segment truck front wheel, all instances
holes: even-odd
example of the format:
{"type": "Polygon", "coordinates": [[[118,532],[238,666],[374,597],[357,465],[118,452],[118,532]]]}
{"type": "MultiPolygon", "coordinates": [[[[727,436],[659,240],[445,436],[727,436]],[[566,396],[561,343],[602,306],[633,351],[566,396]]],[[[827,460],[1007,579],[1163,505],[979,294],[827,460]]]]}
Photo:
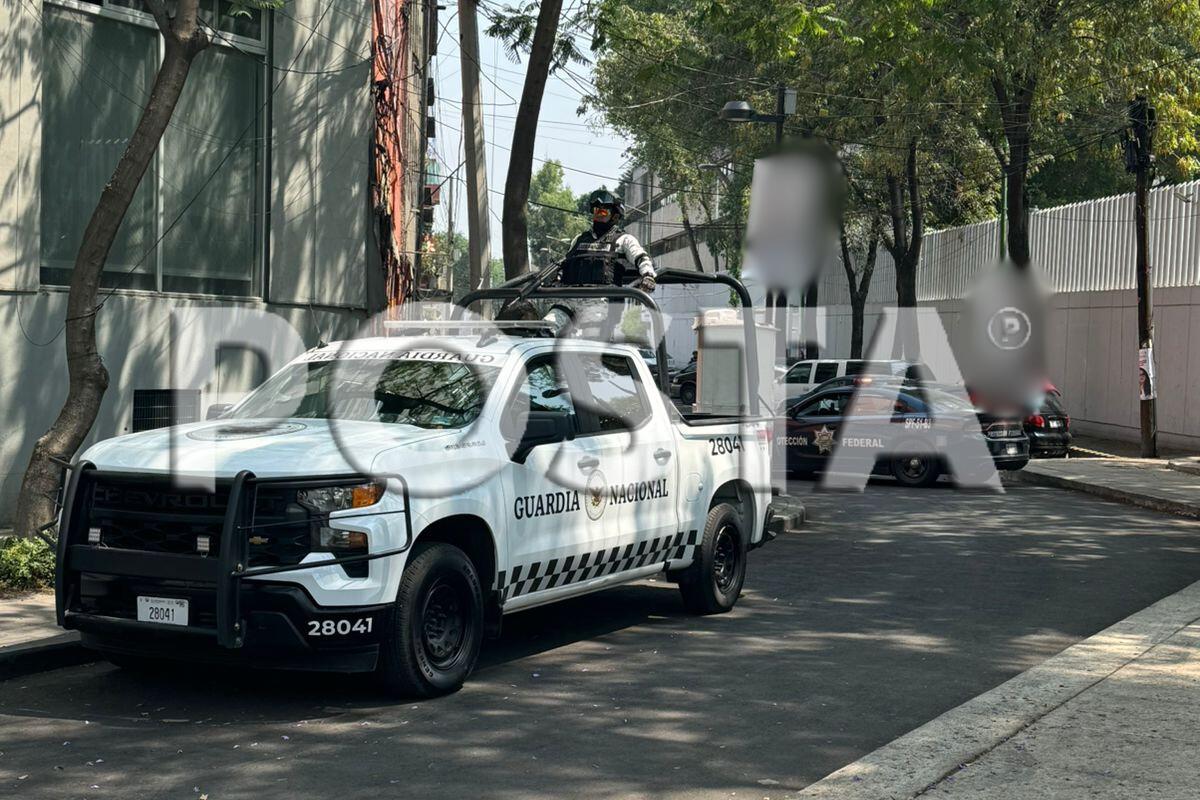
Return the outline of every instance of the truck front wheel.
{"type": "Polygon", "coordinates": [[[679,575],[679,585],[684,604],[688,611],[695,614],[708,614],[723,613],[732,609],[740,594],[745,576],[747,542],[746,533],[740,512],[730,504],[722,503],[713,507],[708,514],[703,537],[692,564],[679,575]]]}
{"type": "Polygon", "coordinates": [[[462,550],[449,544],[435,543],[419,550],[405,567],[393,612],[391,636],[382,646],[379,670],[381,680],[389,691],[407,696],[430,697],[449,693],[459,689],[473,669],[479,654],[483,633],[483,601],[479,578],[472,562],[462,550]]]}

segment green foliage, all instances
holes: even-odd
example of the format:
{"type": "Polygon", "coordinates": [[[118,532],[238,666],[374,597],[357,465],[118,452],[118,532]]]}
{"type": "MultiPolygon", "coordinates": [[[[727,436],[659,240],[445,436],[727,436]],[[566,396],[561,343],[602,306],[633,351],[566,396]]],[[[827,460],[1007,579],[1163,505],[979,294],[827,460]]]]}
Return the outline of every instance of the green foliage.
{"type": "Polygon", "coordinates": [[[544,163],[533,176],[530,187],[528,214],[528,230],[532,265],[536,268],[542,268],[559,259],[564,255],[574,237],[585,230],[589,224],[588,219],[570,211],[578,208],[579,200],[564,183],[563,168],[559,162],[551,160],[544,163]]]}
{"type": "Polygon", "coordinates": [[[55,554],[47,543],[37,538],[30,539],[11,537],[0,541],[0,591],[25,591],[48,587],[53,583],[55,567],[55,554]]]}
{"type": "MultiPolygon", "coordinates": [[[[603,0],[595,7],[599,47],[595,73],[596,93],[583,103],[635,142],[631,154],[678,193],[708,244],[735,271],[739,254],[738,225],[744,223],[753,161],[773,149],[771,125],[727,125],[716,113],[728,100],[745,100],[762,113],[774,110],[774,87],[779,83],[799,89],[797,114],[787,120],[787,134],[825,138],[839,153],[850,184],[846,229],[859,250],[871,237],[892,235],[887,178],[904,185],[906,153],[915,140],[925,228],[949,227],[995,216],[1003,165],[1014,158],[1001,116],[1002,97],[1014,98],[1021,87],[1030,87],[1029,203],[1043,207],[1131,189],[1118,150],[1126,103],[1134,93],[1146,93],[1159,112],[1159,176],[1186,180],[1200,169],[1200,0],[1131,0],[1119,4],[1054,0],[843,0],[831,3],[766,0],[603,0]],[[727,183],[698,165],[708,162],[728,164],[727,183]]],[[[906,197],[901,204],[902,221],[911,226],[912,209],[906,197]]]]}
{"type": "Polygon", "coordinates": [[[642,310],[640,306],[636,307],[625,308],[620,324],[620,328],[624,341],[641,343],[647,341],[647,327],[642,315],[642,310]]]}
{"type": "MultiPolygon", "coordinates": [[[[522,54],[528,52],[532,44],[541,5],[537,0],[528,0],[516,6],[505,5],[502,9],[494,6],[482,8],[491,23],[487,29],[488,35],[504,42],[506,54],[513,63],[520,63],[522,54]]],[[[589,62],[571,31],[587,25],[593,12],[590,3],[585,2],[569,13],[566,19],[560,22],[558,35],[554,44],[551,65],[551,73],[571,63],[585,64],[589,62]]]]}
{"type": "Polygon", "coordinates": [[[430,280],[437,280],[450,269],[453,279],[454,292],[457,295],[465,292],[468,283],[469,261],[468,241],[465,236],[456,232],[451,240],[447,231],[437,231],[432,236],[432,248],[423,252],[421,264],[423,273],[430,280]]]}

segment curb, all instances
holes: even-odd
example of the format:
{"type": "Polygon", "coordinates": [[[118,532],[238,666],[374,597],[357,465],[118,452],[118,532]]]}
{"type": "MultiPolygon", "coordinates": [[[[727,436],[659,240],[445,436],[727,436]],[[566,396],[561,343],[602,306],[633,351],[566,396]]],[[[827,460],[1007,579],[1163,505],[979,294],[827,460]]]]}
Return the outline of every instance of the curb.
{"type": "Polygon", "coordinates": [[[1015,480],[1028,484],[1073,490],[1091,494],[1100,498],[1161,512],[1192,518],[1200,518],[1200,505],[1161,498],[1107,486],[1102,486],[1079,479],[1065,478],[1032,471],[1022,470],[1013,474],[1015,480]]]}
{"type": "Polygon", "coordinates": [[[1173,470],[1194,475],[1200,475],[1200,465],[1193,461],[1168,461],[1167,467],[1173,470]]]}
{"type": "Polygon", "coordinates": [[[100,658],[98,654],[86,648],[81,644],[77,633],[66,633],[61,635],[24,644],[12,645],[0,649],[0,681],[32,674],[95,661],[100,658]]]}
{"type": "Polygon", "coordinates": [[[802,800],[911,800],[931,790],[945,778],[984,755],[1077,696],[1093,687],[1200,618],[1200,580],[1193,584],[1057,654],[1041,664],[976,697],[788,797],[802,800]]]}

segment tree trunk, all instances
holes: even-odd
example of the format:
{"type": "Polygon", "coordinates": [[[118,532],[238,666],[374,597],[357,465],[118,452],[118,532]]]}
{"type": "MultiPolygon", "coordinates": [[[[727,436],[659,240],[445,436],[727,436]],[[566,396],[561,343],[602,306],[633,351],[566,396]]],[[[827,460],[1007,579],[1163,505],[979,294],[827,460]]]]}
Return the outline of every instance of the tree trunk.
{"type": "Polygon", "coordinates": [[[854,359],[862,359],[862,352],[865,318],[865,306],[866,296],[855,293],[851,295],[852,323],[850,350],[850,357],[854,359]]]}
{"type": "Polygon", "coordinates": [[[870,239],[861,274],[857,279],[847,238],[843,227],[840,233],[840,240],[843,267],[848,281],[852,313],[852,323],[850,356],[857,359],[862,357],[865,319],[865,308],[877,255],[878,240],[873,233],[870,239]]]}
{"type": "Polygon", "coordinates": [[[993,77],[992,84],[998,103],[1005,137],[1009,147],[1008,160],[1001,162],[1007,187],[1007,201],[1005,211],[1007,222],[1007,246],[1009,258],[1019,267],[1026,267],[1031,261],[1028,218],[1026,204],[1026,189],[1031,148],[1032,110],[1037,82],[1035,77],[1018,75],[1013,78],[1014,89],[1011,93],[1006,82],[999,77],[993,77]]]}
{"type": "Polygon", "coordinates": [[[506,279],[512,279],[528,271],[528,233],[527,208],[532,172],[532,165],[540,108],[551,64],[562,4],[562,0],[542,0],[536,28],[531,45],[522,96],[514,123],[513,141],[506,180],[503,208],[502,248],[506,279]]]}
{"type": "Polygon", "coordinates": [[[696,271],[700,272],[704,271],[698,247],[697,239],[694,229],[686,212],[682,213],[682,223],[686,232],[691,253],[696,271]]]}
{"type": "Polygon", "coordinates": [[[65,323],[65,345],[69,379],[68,396],[52,427],[37,440],[22,481],[14,523],[15,534],[28,537],[54,523],[55,499],[63,465],[71,460],[93,425],[109,382],[109,374],[97,349],[95,319],[98,310],[97,297],[102,271],[111,247],[142,178],[153,157],[182,92],[192,61],[209,44],[207,34],[199,27],[197,17],[198,0],[179,0],[174,18],[168,18],[162,0],[146,0],[165,39],[165,55],[143,113],[85,229],[72,274],[65,323]]]}
{"type": "MultiPolygon", "coordinates": [[[[893,173],[887,176],[889,209],[892,225],[892,235],[884,243],[894,260],[897,298],[899,308],[915,308],[917,304],[916,278],[923,241],[923,206],[917,160],[917,142],[915,138],[909,142],[906,161],[906,189],[893,173]],[[907,220],[904,198],[905,189],[908,193],[907,220]]],[[[919,343],[913,314],[901,313],[896,339],[893,345],[893,356],[897,358],[919,359],[919,343]]]]}

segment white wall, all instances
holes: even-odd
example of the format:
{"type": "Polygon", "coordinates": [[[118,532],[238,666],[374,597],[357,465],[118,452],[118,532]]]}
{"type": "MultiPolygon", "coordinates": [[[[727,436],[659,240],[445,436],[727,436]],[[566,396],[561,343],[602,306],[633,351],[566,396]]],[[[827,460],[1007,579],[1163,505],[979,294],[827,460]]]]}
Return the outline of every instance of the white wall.
{"type": "MultiPolygon", "coordinates": [[[[372,109],[368,65],[363,64],[329,75],[287,74],[274,98],[273,165],[268,203],[271,209],[271,303],[241,300],[235,305],[271,311],[288,320],[311,346],[317,339],[347,337],[365,316],[369,237],[367,188],[372,109]]],[[[0,364],[0,407],[5,423],[0,429],[0,524],[10,520],[17,490],[33,443],[53,421],[66,396],[66,367],[61,330],[67,296],[65,289],[39,286],[41,109],[40,104],[41,37],[37,2],[0,1],[0,156],[0,340],[5,343],[0,364]]],[[[113,293],[97,316],[98,344],[112,379],[88,443],[130,430],[133,390],[169,388],[170,309],[224,302],[197,297],[124,291],[113,293]]],[[[328,13],[318,35],[277,14],[275,64],[289,65],[299,45],[309,41],[294,70],[327,71],[361,61],[370,53],[370,6],[362,5],[360,14],[328,13]]],[[[224,362],[208,391],[245,389],[260,376],[245,363],[224,362]]],[[[314,24],[324,6],[317,0],[296,0],[286,11],[308,26],[314,24]]]]}
{"type": "MultiPolygon", "coordinates": [[[[1139,439],[1139,401],[1136,376],[1138,355],[1135,294],[1132,290],[1060,293],[1049,300],[1047,362],[1051,380],[1061,389],[1076,431],[1131,441],[1139,439]]],[[[1155,357],[1159,385],[1157,406],[1160,443],[1167,446],[1200,448],[1200,287],[1174,287],[1154,291],[1155,357]]],[[[842,359],[849,356],[852,310],[846,305],[826,307],[827,344],[823,354],[842,359]]],[[[921,304],[936,307],[953,344],[962,301],[944,300],[921,304]]],[[[867,307],[864,323],[864,355],[880,315],[879,305],[867,307]]]]}

